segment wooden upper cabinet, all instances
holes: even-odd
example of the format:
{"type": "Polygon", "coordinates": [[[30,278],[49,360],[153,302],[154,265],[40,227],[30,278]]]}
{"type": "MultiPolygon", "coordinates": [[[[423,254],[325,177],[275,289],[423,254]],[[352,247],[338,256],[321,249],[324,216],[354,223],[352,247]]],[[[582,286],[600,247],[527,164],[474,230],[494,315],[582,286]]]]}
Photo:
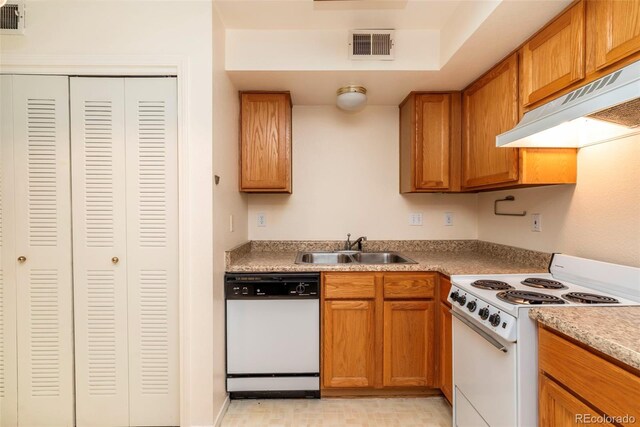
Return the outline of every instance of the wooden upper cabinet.
{"type": "Polygon", "coordinates": [[[585,23],[584,2],[580,1],[563,13],[527,42],[521,49],[521,64],[520,68],[521,84],[521,97],[522,105],[526,107],[551,95],[584,78],[585,72],[584,58],[585,46],[585,23]]]}
{"type": "Polygon", "coordinates": [[[436,340],[434,338],[434,301],[384,301],[384,335],[383,382],[384,386],[435,386],[434,375],[434,360],[436,340]]]}
{"type": "Polygon", "coordinates": [[[518,65],[517,54],[513,54],[474,83],[463,92],[463,123],[462,146],[463,170],[463,186],[470,189],[495,184],[518,182],[519,152],[517,148],[496,148],[496,136],[514,127],[518,121],[518,65]]]}
{"type": "Polygon", "coordinates": [[[291,100],[289,92],[277,92],[263,93],[241,92],[241,133],[240,186],[240,190],[246,192],[272,192],[291,193],[291,100]]]}
{"type": "Polygon", "coordinates": [[[589,0],[586,4],[587,28],[586,26],[587,52],[587,73],[593,73],[603,69],[634,54],[640,52],[640,0],[589,0]]]}
{"type": "Polygon", "coordinates": [[[412,92],[403,102],[400,107],[400,193],[439,191],[447,190],[452,191],[459,191],[459,155],[460,133],[460,93],[426,93],[412,92]]]}

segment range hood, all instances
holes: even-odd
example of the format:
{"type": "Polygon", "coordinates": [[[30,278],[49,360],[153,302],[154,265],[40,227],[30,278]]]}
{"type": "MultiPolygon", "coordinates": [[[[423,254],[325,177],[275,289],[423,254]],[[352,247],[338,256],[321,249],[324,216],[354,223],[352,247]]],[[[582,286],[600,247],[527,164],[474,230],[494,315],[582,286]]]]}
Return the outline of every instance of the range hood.
{"type": "Polygon", "coordinates": [[[496,137],[496,147],[582,147],[612,140],[640,133],[640,60],[579,88],[563,96],[526,113],[516,127],[496,137]]]}

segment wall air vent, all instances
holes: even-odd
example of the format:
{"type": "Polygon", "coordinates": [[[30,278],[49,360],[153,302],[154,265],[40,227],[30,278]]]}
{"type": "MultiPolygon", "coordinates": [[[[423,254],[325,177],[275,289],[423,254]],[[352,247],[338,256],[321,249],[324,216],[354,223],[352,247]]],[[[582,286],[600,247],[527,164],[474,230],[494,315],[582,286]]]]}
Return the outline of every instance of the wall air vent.
{"type": "Polygon", "coordinates": [[[394,30],[381,30],[373,29],[371,30],[351,30],[349,36],[349,58],[353,60],[394,60],[394,30]]]}
{"type": "Polygon", "coordinates": [[[0,34],[12,35],[20,35],[24,34],[25,26],[25,6],[23,2],[11,1],[11,0],[0,8],[0,34]]]}

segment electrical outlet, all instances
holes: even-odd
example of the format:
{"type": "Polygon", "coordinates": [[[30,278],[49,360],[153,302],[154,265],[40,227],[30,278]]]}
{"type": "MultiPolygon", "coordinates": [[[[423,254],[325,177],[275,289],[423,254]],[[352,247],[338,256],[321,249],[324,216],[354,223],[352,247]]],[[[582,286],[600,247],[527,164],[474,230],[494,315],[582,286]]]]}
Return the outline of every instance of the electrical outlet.
{"type": "Polygon", "coordinates": [[[542,230],[541,218],[541,214],[537,213],[533,213],[531,216],[531,231],[536,232],[541,232],[542,230]]]}
{"type": "Polygon", "coordinates": [[[453,221],[454,213],[452,212],[445,212],[444,219],[444,225],[447,226],[453,226],[453,221]]]}
{"type": "Polygon", "coordinates": [[[234,220],[233,215],[230,215],[229,218],[229,230],[230,232],[234,232],[234,220]]]}
{"type": "Polygon", "coordinates": [[[423,218],[422,213],[411,213],[409,216],[409,225],[412,226],[422,226],[423,224],[423,218]]]}
{"type": "Polygon", "coordinates": [[[265,213],[258,213],[257,216],[257,226],[260,227],[266,227],[266,217],[265,213]]]}

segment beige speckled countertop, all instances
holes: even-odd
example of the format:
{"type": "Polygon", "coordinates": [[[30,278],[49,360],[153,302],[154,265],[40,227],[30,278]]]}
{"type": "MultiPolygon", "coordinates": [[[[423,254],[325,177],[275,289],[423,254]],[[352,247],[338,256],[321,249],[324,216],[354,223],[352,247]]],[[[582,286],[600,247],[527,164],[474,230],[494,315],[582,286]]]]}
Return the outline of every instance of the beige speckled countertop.
{"type": "Polygon", "coordinates": [[[227,253],[226,272],[262,272],[327,271],[436,271],[447,275],[462,274],[489,274],[546,272],[550,257],[549,254],[477,241],[387,241],[367,242],[366,251],[380,251],[382,247],[399,252],[417,262],[416,264],[388,264],[384,265],[360,264],[321,265],[317,264],[294,264],[298,250],[330,250],[335,248],[336,242],[267,242],[263,241],[244,244],[227,253]]]}
{"type": "Polygon", "coordinates": [[[622,362],[636,369],[640,369],[640,307],[549,307],[529,310],[529,317],[549,327],[622,362]]]}

